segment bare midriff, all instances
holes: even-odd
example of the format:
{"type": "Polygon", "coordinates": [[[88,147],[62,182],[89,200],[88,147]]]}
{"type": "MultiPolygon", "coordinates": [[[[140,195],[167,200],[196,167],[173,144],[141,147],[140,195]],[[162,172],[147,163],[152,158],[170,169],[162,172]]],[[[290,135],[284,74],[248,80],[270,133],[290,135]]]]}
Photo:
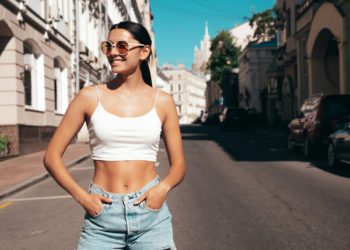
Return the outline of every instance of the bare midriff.
{"type": "Polygon", "coordinates": [[[158,175],[157,174],[155,166],[155,163],[151,161],[138,160],[116,161],[107,161],[95,160],[94,163],[95,167],[95,171],[94,176],[92,181],[96,184],[101,187],[106,191],[112,193],[123,194],[135,192],[139,190],[158,175]]]}

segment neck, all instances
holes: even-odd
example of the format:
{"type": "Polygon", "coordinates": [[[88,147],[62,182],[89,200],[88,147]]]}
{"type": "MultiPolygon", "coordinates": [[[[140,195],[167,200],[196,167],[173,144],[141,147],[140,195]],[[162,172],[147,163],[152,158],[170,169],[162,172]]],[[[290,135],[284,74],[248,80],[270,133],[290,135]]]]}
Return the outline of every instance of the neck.
{"type": "Polygon", "coordinates": [[[132,94],[135,93],[140,92],[140,90],[144,89],[144,88],[146,84],[144,83],[140,69],[138,68],[136,71],[131,74],[118,74],[110,83],[111,90],[112,89],[118,89],[123,92],[132,94]]]}

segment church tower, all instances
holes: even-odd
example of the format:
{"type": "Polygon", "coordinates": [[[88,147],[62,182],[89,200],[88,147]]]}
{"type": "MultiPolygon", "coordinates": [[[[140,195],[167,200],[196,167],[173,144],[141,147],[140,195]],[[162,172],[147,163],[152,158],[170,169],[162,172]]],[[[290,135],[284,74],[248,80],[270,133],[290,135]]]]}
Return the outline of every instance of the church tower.
{"type": "Polygon", "coordinates": [[[194,62],[192,66],[192,70],[193,72],[200,73],[204,74],[206,70],[207,64],[208,61],[211,54],[210,47],[211,46],[211,42],[208,30],[208,25],[206,21],[205,28],[205,33],[203,39],[200,43],[200,47],[199,50],[197,46],[195,46],[194,51],[194,62]]]}

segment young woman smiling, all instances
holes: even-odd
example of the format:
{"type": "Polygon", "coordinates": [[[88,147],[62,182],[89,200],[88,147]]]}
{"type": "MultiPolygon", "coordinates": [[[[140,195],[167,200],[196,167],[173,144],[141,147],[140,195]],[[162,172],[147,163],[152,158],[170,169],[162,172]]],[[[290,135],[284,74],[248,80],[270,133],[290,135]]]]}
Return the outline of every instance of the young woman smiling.
{"type": "Polygon", "coordinates": [[[92,86],[81,89],[71,102],[61,122],[47,148],[44,159],[44,165],[52,176],[86,211],[84,222],[79,242],[78,249],[133,249],[137,250],[168,249],[176,249],[173,239],[172,217],[166,203],[167,193],[181,182],[185,176],[186,168],[178,117],[173,98],[165,92],[153,89],[148,61],[151,56],[151,39],[146,29],[140,24],[127,21],[113,25],[108,36],[108,40],[101,43],[101,49],[110,62],[112,72],[118,74],[114,79],[104,84],[92,86]],[[91,157],[94,161],[95,172],[87,192],[76,183],[67,170],[62,159],[64,152],[72,139],[81,128],[86,121],[90,137],[91,157]],[[161,132],[167,149],[170,166],[167,176],[162,180],[158,175],[155,167],[161,132]]]}

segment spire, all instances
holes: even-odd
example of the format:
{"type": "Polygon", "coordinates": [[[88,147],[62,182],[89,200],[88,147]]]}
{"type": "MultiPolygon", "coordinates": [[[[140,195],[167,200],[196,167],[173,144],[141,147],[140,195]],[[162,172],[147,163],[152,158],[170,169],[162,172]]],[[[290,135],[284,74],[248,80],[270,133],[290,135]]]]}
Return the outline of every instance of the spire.
{"type": "Polygon", "coordinates": [[[210,38],[208,30],[208,24],[206,20],[205,27],[205,31],[204,40],[209,40],[210,38]]]}

